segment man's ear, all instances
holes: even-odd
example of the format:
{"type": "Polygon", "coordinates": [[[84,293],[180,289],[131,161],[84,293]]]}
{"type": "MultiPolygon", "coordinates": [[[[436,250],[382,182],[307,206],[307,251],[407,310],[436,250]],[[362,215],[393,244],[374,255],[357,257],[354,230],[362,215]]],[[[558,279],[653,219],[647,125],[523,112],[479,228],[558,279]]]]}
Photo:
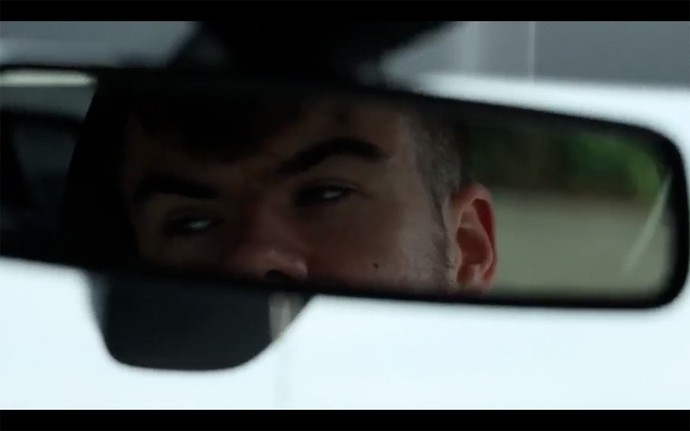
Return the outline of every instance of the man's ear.
{"type": "Polygon", "coordinates": [[[449,208],[450,213],[449,226],[453,241],[451,254],[453,261],[454,275],[459,285],[467,289],[484,291],[491,287],[495,279],[496,265],[495,219],[489,191],[483,186],[479,184],[472,184],[458,190],[451,196],[449,208]]]}

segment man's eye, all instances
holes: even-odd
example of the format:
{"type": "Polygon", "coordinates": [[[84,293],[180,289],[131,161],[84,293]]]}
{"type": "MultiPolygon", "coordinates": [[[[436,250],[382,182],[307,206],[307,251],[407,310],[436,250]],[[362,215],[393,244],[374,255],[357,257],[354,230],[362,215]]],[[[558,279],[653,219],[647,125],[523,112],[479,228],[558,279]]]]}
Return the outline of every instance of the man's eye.
{"type": "Polygon", "coordinates": [[[350,194],[353,190],[350,188],[339,186],[328,185],[326,186],[313,186],[302,189],[296,194],[295,201],[296,205],[301,206],[306,206],[315,204],[330,203],[338,200],[350,194]]]}
{"type": "Polygon", "coordinates": [[[203,232],[213,226],[213,222],[210,218],[202,216],[190,216],[173,220],[166,225],[165,231],[168,236],[187,236],[197,234],[203,232]]]}

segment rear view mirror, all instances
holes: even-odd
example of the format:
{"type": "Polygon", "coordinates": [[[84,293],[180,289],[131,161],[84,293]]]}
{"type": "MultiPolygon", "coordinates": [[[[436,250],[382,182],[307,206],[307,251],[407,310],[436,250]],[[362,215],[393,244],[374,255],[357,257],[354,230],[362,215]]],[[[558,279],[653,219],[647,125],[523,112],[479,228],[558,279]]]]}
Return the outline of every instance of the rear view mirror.
{"type": "Polygon", "coordinates": [[[687,192],[682,160],[674,144],[655,132],[630,125],[382,90],[306,87],[295,84],[112,72],[90,77],[83,86],[94,93],[87,115],[63,161],[50,154],[56,147],[35,145],[20,132],[27,122],[15,112],[32,85],[12,86],[12,105],[2,100],[3,196],[2,256],[71,265],[107,273],[131,274],[144,273],[266,288],[325,293],[497,304],[646,307],[668,303],[681,289],[687,272],[688,230],[687,192]],[[54,185],[62,183],[59,206],[30,207],[4,192],[18,189],[28,166],[60,167],[54,185]],[[28,226],[29,216],[41,221],[43,232],[28,226]],[[18,169],[4,169],[14,159],[18,169]],[[40,150],[25,151],[28,144],[40,150]]]}

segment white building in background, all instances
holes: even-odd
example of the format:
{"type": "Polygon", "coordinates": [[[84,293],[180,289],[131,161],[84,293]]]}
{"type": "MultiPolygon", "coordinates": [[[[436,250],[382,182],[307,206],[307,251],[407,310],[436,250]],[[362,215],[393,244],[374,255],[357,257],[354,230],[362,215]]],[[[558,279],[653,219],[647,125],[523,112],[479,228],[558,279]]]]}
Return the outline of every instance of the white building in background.
{"type": "Polygon", "coordinates": [[[402,50],[388,60],[387,65],[395,71],[404,70],[408,73],[435,72],[452,72],[552,79],[568,79],[594,81],[614,81],[624,83],[657,84],[690,87],[690,22],[474,22],[460,23],[437,34],[432,34],[411,48],[402,50]]]}

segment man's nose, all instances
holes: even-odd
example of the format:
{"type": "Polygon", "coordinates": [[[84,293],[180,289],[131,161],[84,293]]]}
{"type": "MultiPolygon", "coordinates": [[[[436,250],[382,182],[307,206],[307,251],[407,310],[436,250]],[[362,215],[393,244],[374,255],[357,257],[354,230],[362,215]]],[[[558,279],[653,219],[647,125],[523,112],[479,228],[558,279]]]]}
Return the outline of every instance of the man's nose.
{"type": "Polygon", "coordinates": [[[259,280],[281,282],[298,282],[307,280],[308,270],[306,260],[295,234],[287,225],[274,216],[263,214],[252,219],[226,249],[223,261],[224,269],[234,275],[244,276],[259,280]]]}

